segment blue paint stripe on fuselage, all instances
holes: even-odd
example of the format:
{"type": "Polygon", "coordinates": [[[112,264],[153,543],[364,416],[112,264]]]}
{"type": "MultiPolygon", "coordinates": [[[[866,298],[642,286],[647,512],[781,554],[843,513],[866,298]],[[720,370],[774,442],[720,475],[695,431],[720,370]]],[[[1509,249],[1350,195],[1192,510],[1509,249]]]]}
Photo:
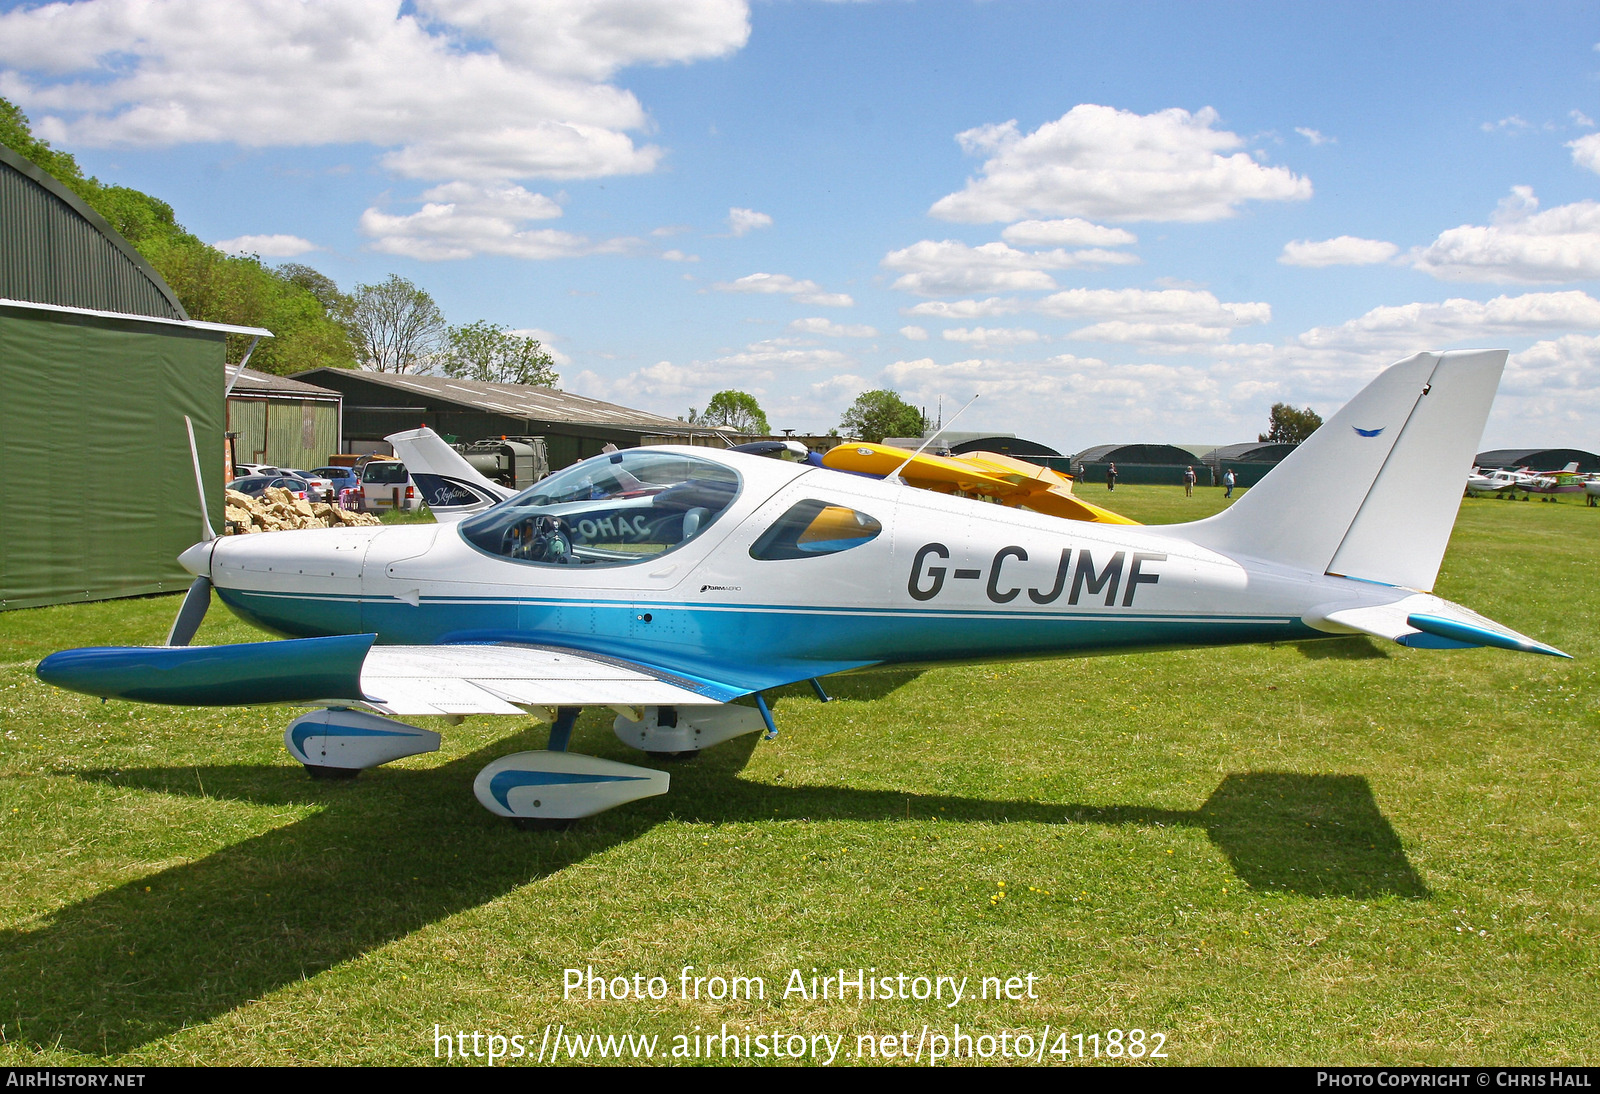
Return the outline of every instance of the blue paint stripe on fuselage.
{"type": "Polygon", "coordinates": [[[437,644],[510,641],[553,645],[630,659],[745,690],[757,690],[878,663],[964,661],[1177,646],[1220,645],[1326,637],[1287,616],[1175,616],[1117,610],[1102,612],[1006,612],[994,609],[832,608],[774,605],[648,604],[543,598],[429,598],[414,606],[396,599],[261,593],[219,588],[217,594],[237,615],[264,629],[295,637],[347,632],[351,625],[379,635],[384,644],[437,644]]]}

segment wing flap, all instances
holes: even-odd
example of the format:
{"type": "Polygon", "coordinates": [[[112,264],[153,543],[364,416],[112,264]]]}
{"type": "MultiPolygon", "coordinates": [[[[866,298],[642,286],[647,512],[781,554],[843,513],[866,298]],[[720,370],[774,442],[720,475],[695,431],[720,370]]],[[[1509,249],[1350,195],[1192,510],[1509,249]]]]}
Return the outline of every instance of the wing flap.
{"type": "Polygon", "coordinates": [[[742,694],[623,660],[553,647],[514,645],[451,645],[443,646],[374,646],[362,666],[361,685],[372,705],[394,715],[445,714],[515,714],[528,707],[604,705],[716,705],[742,694]]]}

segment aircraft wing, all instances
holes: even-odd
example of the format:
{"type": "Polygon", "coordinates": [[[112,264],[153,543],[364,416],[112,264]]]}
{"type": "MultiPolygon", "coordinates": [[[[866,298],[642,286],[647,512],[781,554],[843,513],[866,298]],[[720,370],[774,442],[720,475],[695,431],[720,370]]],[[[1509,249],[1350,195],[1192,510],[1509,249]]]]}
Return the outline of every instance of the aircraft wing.
{"type": "Polygon", "coordinates": [[[389,714],[518,714],[528,707],[575,706],[717,705],[748,694],[750,690],[623,659],[567,648],[512,643],[427,646],[374,646],[375,636],[367,634],[202,647],[110,647],[67,650],[48,656],[36,671],[44,682],[94,696],[176,705],[229,706],[275,703],[362,704],[389,714]]]}
{"type": "Polygon", "coordinates": [[[621,659],[557,647],[504,645],[374,646],[366,657],[359,677],[366,704],[392,715],[519,714],[524,708],[591,705],[662,706],[711,705],[726,702],[746,692],[691,679],[621,659]]]}
{"type": "Polygon", "coordinates": [[[1560,650],[1515,631],[1451,601],[1429,594],[1417,593],[1387,604],[1308,613],[1304,621],[1312,627],[1330,633],[1363,633],[1410,647],[1441,649],[1481,647],[1485,646],[1562,657],[1569,657],[1560,650]]]}

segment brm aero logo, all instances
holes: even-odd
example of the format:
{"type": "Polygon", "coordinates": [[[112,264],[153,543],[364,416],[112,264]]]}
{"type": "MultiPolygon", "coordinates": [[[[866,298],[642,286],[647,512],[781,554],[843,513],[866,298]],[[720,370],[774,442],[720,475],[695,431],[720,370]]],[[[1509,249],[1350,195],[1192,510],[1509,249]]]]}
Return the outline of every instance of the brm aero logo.
{"type": "Polygon", "coordinates": [[[1384,432],[1385,427],[1380,427],[1373,429],[1363,429],[1359,427],[1352,426],[1352,429],[1360,436],[1366,438],[1375,438],[1384,432]]]}
{"type": "MultiPolygon", "coordinates": [[[[1127,551],[1115,550],[1101,568],[1097,566],[1089,548],[1077,550],[1075,567],[1072,548],[1063,548],[1049,587],[1026,587],[1029,600],[1038,605],[1053,604],[1067,591],[1069,605],[1077,605],[1082,595],[1098,596],[1104,591],[1104,606],[1117,607],[1119,588],[1123,591],[1121,607],[1131,607],[1140,585],[1158,583],[1161,575],[1144,571],[1145,564],[1167,560],[1166,553],[1133,552],[1130,559],[1127,551]]],[[[928,543],[917,549],[907,585],[909,595],[917,601],[930,601],[944,589],[947,574],[952,581],[984,581],[987,598],[997,604],[1007,604],[1017,599],[1029,581],[1029,570],[1034,570],[1034,580],[1046,576],[1035,567],[1025,567],[1030,555],[1020,546],[1005,546],[995,553],[985,581],[983,569],[957,568],[953,570],[937,563],[950,559],[950,550],[942,543],[928,543]]]]}

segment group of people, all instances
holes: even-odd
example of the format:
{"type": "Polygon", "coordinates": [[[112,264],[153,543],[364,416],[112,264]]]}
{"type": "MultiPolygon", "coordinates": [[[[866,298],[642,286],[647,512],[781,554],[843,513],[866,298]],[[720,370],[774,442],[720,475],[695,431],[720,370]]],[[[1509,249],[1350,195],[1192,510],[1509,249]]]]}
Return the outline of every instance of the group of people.
{"type": "MultiPolygon", "coordinates": [[[[1183,476],[1186,496],[1191,497],[1197,480],[1197,475],[1193,466],[1188,465],[1183,476]]],[[[1231,498],[1237,480],[1234,471],[1230,468],[1224,473],[1222,481],[1225,488],[1225,498],[1231,498]]],[[[1115,463],[1110,463],[1107,468],[1106,475],[1106,484],[1109,491],[1114,491],[1118,474],[1115,463]]]]}

